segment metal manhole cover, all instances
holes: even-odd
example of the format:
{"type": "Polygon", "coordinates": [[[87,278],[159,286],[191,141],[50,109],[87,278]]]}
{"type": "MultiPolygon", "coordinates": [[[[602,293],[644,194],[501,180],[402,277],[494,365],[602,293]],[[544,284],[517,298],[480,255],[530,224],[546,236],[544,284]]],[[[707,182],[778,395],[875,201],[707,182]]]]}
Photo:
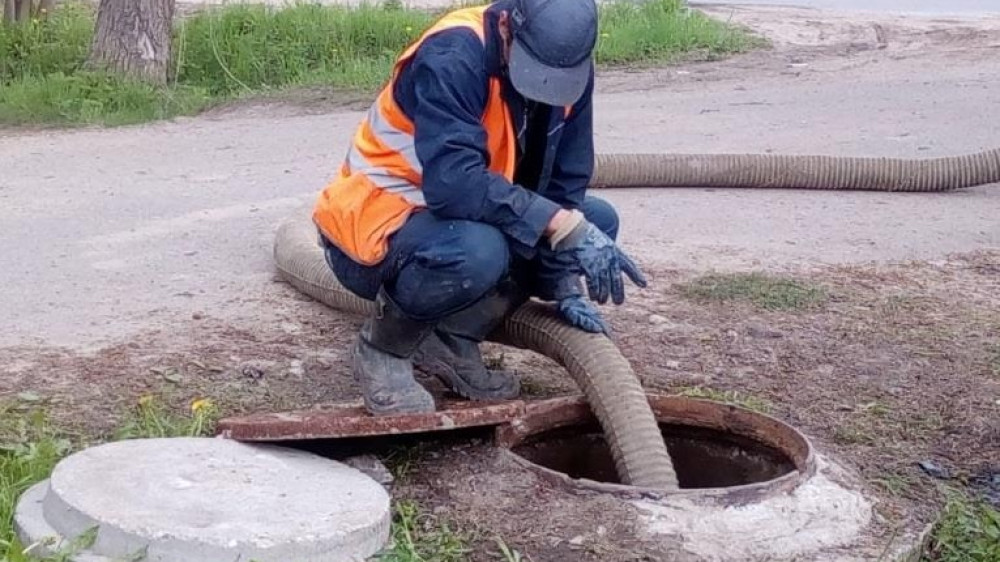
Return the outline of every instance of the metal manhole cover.
{"type": "Polygon", "coordinates": [[[432,413],[376,417],[369,414],[360,403],[324,405],[302,410],[287,412],[254,414],[246,416],[226,418],[219,422],[218,432],[221,437],[242,441],[262,442],[357,437],[429,432],[475,427],[494,426],[506,423],[524,413],[525,404],[522,400],[488,403],[482,402],[454,401],[440,403],[438,410],[432,413]]]}

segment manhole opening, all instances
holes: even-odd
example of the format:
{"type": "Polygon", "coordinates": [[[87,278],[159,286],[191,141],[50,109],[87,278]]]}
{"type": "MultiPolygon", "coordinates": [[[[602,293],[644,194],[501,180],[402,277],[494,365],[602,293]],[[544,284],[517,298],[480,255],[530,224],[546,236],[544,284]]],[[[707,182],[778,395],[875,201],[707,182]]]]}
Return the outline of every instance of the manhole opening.
{"type": "MultiPolygon", "coordinates": [[[[769,481],[797,470],[794,461],[782,451],[766,444],[746,437],[713,429],[663,423],[660,427],[674,464],[680,487],[686,489],[723,488],[769,481]]],[[[535,464],[565,474],[574,479],[584,479],[608,483],[620,483],[609,448],[597,424],[588,424],[543,431],[512,447],[512,452],[535,464]]]]}
{"type": "Polygon", "coordinates": [[[493,427],[472,427],[446,431],[424,432],[337,438],[311,439],[282,441],[279,445],[312,453],[333,460],[341,461],[353,456],[370,454],[385,460],[398,456],[409,450],[416,453],[467,445],[489,443],[492,439],[493,427]]]}

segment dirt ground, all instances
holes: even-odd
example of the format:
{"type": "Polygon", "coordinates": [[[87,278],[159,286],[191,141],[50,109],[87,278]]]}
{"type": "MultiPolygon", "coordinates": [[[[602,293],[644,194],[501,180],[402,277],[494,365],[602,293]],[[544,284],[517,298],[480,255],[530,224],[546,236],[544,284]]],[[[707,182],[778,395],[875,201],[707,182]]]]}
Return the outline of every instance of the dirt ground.
{"type": "MultiPolygon", "coordinates": [[[[681,289],[698,271],[650,270],[653,285],[609,315],[622,347],[648,389],[671,393],[699,387],[735,393],[768,406],[770,413],[803,430],[821,450],[860,472],[884,522],[884,534],[872,541],[888,541],[893,529],[931,522],[941,499],[938,486],[990,476],[1000,467],[1000,251],[984,251],[935,261],[873,266],[837,266],[795,275],[799,281],[824,288],[828,298],[816,308],[783,312],[764,311],[747,304],[691,300],[681,289]],[[937,481],[918,468],[923,460],[949,470],[956,480],[937,481]]],[[[180,346],[174,333],[156,333],[91,354],[6,350],[5,386],[12,392],[29,388],[51,398],[58,421],[85,434],[113,427],[115,416],[146,392],[173,398],[179,410],[194,396],[213,396],[227,412],[274,411],[357,397],[358,390],[348,376],[346,345],[356,329],[353,321],[332,318],[324,307],[300,301],[296,317],[270,330],[244,330],[205,318],[194,323],[180,346]],[[177,372],[184,378],[179,385],[166,380],[163,374],[177,372]]],[[[549,485],[505,462],[483,440],[428,444],[393,492],[397,499],[414,499],[435,518],[472,533],[485,561],[495,535],[537,560],[683,560],[669,539],[645,537],[636,510],[601,496],[582,497],[549,485]]],[[[559,367],[539,356],[490,345],[491,356],[504,352],[504,364],[521,374],[528,396],[540,397],[576,393],[559,367]]]]}
{"type": "MultiPolygon", "coordinates": [[[[769,403],[773,414],[803,430],[818,446],[859,471],[878,502],[887,538],[895,526],[930,521],[941,495],[917,462],[930,461],[965,479],[1000,470],[1000,190],[993,186],[940,195],[864,194],[720,190],[620,191],[606,194],[623,213],[626,243],[648,270],[651,288],[631,292],[627,305],[607,311],[623,351],[649,388],[669,392],[696,387],[735,391],[769,403]],[[828,298],[814,308],[772,313],[742,303],[698,301],[685,296],[681,285],[713,270],[766,270],[824,288],[828,298]]],[[[181,409],[194,397],[211,396],[228,412],[274,411],[358,397],[346,357],[358,320],[336,316],[276,280],[268,256],[271,233],[280,218],[309,201],[337,160],[359,113],[308,95],[293,101],[226,108],[203,117],[111,131],[0,132],[0,235],[5,257],[0,304],[8,319],[0,330],[0,395],[12,399],[27,390],[42,397],[60,424],[91,436],[109,430],[139,396],[156,392],[181,409]]],[[[930,156],[972,151],[996,145],[1000,128],[986,113],[1000,101],[1000,20],[858,16],[779,8],[711,8],[769,36],[775,48],[722,61],[603,73],[598,88],[598,146],[603,150],[797,152],[930,156]]],[[[571,496],[508,466],[483,443],[465,442],[428,450],[395,489],[396,498],[415,498],[434,516],[476,533],[477,560],[488,560],[494,534],[536,560],[681,560],[673,545],[645,537],[634,511],[604,498],[571,496]]],[[[549,396],[576,392],[561,370],[545,358],[504,349],[504,363],[521,373],[528,395],[549,396]]]]}

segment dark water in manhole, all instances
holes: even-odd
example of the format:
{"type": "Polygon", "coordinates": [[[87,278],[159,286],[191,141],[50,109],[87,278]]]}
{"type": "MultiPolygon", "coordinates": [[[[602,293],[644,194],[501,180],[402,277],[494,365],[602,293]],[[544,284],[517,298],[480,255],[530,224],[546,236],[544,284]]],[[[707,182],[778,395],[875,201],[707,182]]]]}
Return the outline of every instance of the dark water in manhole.
{"type": "MultiPolygon", "coordinates": [[[[756,483],[773,479],[796,470],[793,461],[780,451],[762,443],[743,437],[715,430],[685,426],[661,424],[661,428],[677,474],[680,487],[688,489],[726,487],[756,483]]],[[[568,475],[573,478],[583,478],[601,482],[620,483],[609,448],[598,427],[563,428],[535,435],[528,441],[512,448],[513,452],[534,463],[568,475]]]]}

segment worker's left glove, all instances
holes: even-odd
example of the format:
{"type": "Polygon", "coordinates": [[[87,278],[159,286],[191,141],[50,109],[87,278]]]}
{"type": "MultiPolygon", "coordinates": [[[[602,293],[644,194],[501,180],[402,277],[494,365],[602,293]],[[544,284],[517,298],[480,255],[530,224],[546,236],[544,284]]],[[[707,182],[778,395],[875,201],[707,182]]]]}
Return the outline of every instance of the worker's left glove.
{"type": "Polygon", "coordinates": [[[623,273],[639,287],[647,287],[646,279],[636,264],[616,245],[614,241],[593,224],[586,220],[579,211],[573,211],[570,215],[552,236],[550,242],[558,260],[578,269],[585,277],[590,299],[604,305],[610,296],[614,304],[622,304],[625,299],[623,273]]]}

